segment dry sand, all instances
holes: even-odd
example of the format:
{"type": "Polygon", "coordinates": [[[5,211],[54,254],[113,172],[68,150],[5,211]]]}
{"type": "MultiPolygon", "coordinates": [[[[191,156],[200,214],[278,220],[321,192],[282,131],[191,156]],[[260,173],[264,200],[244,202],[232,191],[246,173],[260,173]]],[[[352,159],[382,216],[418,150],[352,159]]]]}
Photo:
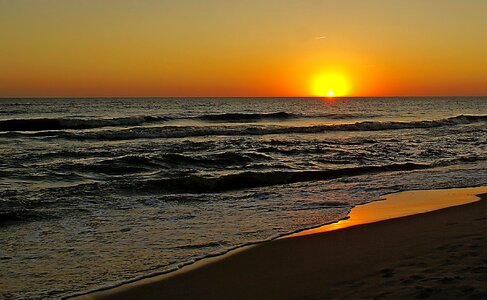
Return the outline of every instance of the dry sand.
{"type": "MultiPolygon", "coordinates": [[[[79,297],[81,299],[402,299],[421,298],[436,299],[487,299],[487,194],[482,194],[481,201],[434,211],[321,233],[281,239],[255,246],[231,255],[227,255],[210,263],[200,263],[199,267],[184,268],[180,271],[79,297]]],[[[484,186],[482,193],[487,191],[484,186]]]]}

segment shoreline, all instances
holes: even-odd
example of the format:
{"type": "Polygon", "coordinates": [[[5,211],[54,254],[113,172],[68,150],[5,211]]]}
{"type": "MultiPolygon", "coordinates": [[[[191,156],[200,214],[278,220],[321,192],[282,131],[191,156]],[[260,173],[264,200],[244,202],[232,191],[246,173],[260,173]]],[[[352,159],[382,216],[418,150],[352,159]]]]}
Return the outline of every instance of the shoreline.
{"type": "MultiPolygon", "coordinates": [[[[287,245],[298,252],[308,246],[299,244],[313,244],[323,246],[323,240],[338,239],[342,241],[345,252],[349,251],[345,236],[355,236],[353,232],[360,231],[382,230],[390,223],[406,223],[420,219],[427,219],[439,214],[456,215],[455,211],[464,210],[476,204],[485,208],[487,200],[487,187],[417,191],[408,191],[385,195],[384,200],[374,201],[354,207],[350,213],[349,218],[330,224],[284,236],[276,239],[232,249],[223,254],[202,259],[174,271],[129,282],[110,288],[104,288],[83,294],[73,295],[74,299],[133,299],[185,298],[196,295],[205,298],[243,298],[254,297],[261,298],[289,296],[294,294],[287,286],[280,291],[275,288],[283,283],[282,277],[295,277],[295,269],[284,264],[297,258],[286,249],[287,245]],[[262,286],[262,275],[252,278],[248,273],[256,273],[257,269],[267,274],[266,278],[270,280],[267,285],[262,286]],[[237,282],[227,279],[228,275],[237,275],[244,279],[237,282]],[[262,271],[260,265],[270,264],[278,269],[268,268],[262,271]],[[214,287],[208,278],[221,283],[214,287]],[[244,286],[259,287],[256,289],[242,290],[244,286]],[[482,193],[481,199],[474,196],[482,193]],[[267,259],[258,256],[263,254],[267,259]],[[253,270],[247,266],[258,268],[253,270]]],[[[298,269],[305,267],[311,274],[300,274],[311,282],[315,275],[320,278],[315,269],[322,269],[323,264],[330,264],[330,260],[321,262],[321,267],[313,267],[315,262],[299,257],[303,264],[298,264],[298,269]]],[[[353,268],[344,266],[345,270],[339,271],[340,267],[336,262],[331,264],[337,267],[332,269],[345,279],[356,273],[353,268]]],[[[295,297],[306,295],[306,291],[322,292],[330,293],[330,289],[324,288],[321,284],[321,291],[310,288],[304,290],[294,289],[295,297]]],[[[384,277],[392,277],[389,271],[385,271],[384,277]]],[[[365,245],[375,241],[365,240],[365,245]]]]}

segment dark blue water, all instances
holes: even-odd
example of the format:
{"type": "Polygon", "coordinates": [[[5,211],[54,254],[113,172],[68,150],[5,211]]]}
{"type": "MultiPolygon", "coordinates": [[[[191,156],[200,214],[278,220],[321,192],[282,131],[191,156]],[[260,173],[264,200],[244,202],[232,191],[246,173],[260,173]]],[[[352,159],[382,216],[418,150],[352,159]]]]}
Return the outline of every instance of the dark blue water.
{"type": "Polygon", "coordinates": [[[328,100],[307,98],[153,99],[0,99],[0,241],[0,298],[55,298],[175,268],[182,264],[250,242],[259,241],[344,218],[352,206],[378,199],[382,194],[410,189],[440,188],[485,185],[487,181],[487,98],[357,98],[328,100]]]}

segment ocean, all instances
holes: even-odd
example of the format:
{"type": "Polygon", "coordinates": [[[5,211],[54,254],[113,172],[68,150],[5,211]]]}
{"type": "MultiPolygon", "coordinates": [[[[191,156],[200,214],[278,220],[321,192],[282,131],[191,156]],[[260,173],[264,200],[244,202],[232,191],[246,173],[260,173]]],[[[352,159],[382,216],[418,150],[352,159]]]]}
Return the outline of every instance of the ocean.
{"type": "Polygon", "coordinates": [[[380,199],[381,195],[406,190],[480,186],[487,184],[487,97],[417,97],[413,98],[165,98],[79,99],[0,99],[0,299],[55,299],[172,270],[201,258],[222,253],[246,244],[264,241],[345,218],[352,207],[380,199]]]}

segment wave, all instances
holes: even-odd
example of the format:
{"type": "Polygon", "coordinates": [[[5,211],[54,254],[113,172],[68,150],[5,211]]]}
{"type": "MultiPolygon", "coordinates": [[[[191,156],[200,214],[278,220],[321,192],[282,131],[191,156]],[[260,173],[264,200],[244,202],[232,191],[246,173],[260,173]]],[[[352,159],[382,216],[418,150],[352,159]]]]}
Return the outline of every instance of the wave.
{"type": "Polygon", "coordinates": [[[258,172],[250,171],[225,175],[214,177],[208,177],[193,175],[173,178],[150,180],[143,182],[139,182],[135,185],[128,185],[121,187],[122,189],[139,190],[146,192],[195,193],[215,193],[236,190],[288,184],[303,182],[319,181],[335,179],[339,178],[387,172],[393,172],[410,171],[428,169],[461,163],[469,163],[479,161],[485,161],[485,157],[474,156],[472,157],[462,157],[437,161],[430,164],[424,163],[400,163],[381,165],[375,165],[352,167],[348,167],[339,169],[321,170],[297,171],[280,171],[258,172]]]}
{"type": "Polygon", "coordinates": [[[165,117],[149,116],[137,116],[133,117],[128,117],[104,119],[80,119],[58,118],[48,118],[26,119],[20,119],[0,120],[0,131],[44,131],[53,130],[76,129],[88,129],[113,126],[135,126],[149,123],[166,121],[169,119],[165,117]]]}
{"type": "Polygon", "coordinates": [[[76,132],[64,131],[59,129],[83,129],[110,126],[127,126],[141,125],[148,122],[162,122],[169,119],[162,117],[142,117],[111,119],[85,120],[77,119],[46,119],[12,120],[0,121],[0,131],[10,131],[0,135],[5,138],[20,137],[54,137],[78,140],[122,140],[156,138],[178,138],[208,136],[238,136],[284,134],[307,134],[343,131],[374,131],[431,128],[462,125],[483,122],[487,122],[487,115],[461,115],[453,117],[436,120],[417,121],[405,122],[393,121],[389,122],[365,121],[345,124],[303,126],[196,126],[171,126],[141,127],[113,130],[106,130],[94,132],[76,132]],[[30,133],[11,132],[12,130],[25,131],[43,131],[30,133]]]}
{"type": "Polygon", "coordinates": [[[186,193],[211,193],[268,186],[288,184],[302,182],[328,180],[342,177],[355,176],[381,172],[400,171],[409,171],[430,168],[433,166],[425,164],[405,163],[403,164],[394,164],[378,166],[365,166],[319,171],[281,171],[259,172],[245,172],[214,177],[204,177],[195,175],[173,178],[153,180],[149,180],[135,185],[123,186],[122,189],[138,190],[146,192],[150,191],[157,192],[163,191],[167,192],[186,193]]]}
{"type": "Polygon", "coordinates": [[[89,172],[105,174],[112,175],[123,175],[135,173],[140,173],[150,171],[154,169],[158,169],[162,167],[157,161],[151,158],[142,156],[132,155],[124,156],[115,158],[105,159],[101,161],[90,164],[78,164],[73,166],[78,170],[76,171],[85,172],[89,172]]]}
{"type": "Polygon", "coordinates": [[[483,122],[487,122],[487,115],[462,115],[438,120],[421,121],[401,122],[394,121],[388,122],[375,122],[369,121],[346,124],[326,125],[304,126],[295,127],[289,126],[173,126],[151,127],[141,127],[119,130],[109,130],[94,132],[43,132],[41,136],[52,136],[62,138],[78,140],[121,140],[140,139],[163,138],[180,138],[206,136],[238,136],[261,135],[286,134],[311,134],[342,131],[377,131],[390,130],[413,129],[430,128],[454,126],[483,122]]]}
{"type": "MultiPolygon", "coordinates": [[[[90,119],[68,118],[45,118],[0,120],[0,131],[42,131],[72,129],[88,129],[104,127],[131,126],[138,126],[149,123],[153,123],[173,120],[172,118],[159,116],[135,116],[131,117],[109,118],[90,119]]],[[[246,123],[256,122],[260,120],[280,120],[306,118],[351,119],[361,117],[370,117],[374,115],[332,114],[305,115],[282,112],[277,112],[273,113],[235,113],[213,114],[206,114],[193,117],[178,117],[177,120],[197,119],[203,121],[215,122],[246,123]]]]}
{"type": "Polygon", "coordinates": [[[166,154],[161,157],[163,160],[170,164],[195,165],[210,166],[215,167],[222,166],[226,166],[238,164],[245,164],[253,162],[272,159],[271,157],[265,154],[258,153],[254,152],[240,152],[228,151],[226,152],[216,153],[205,155],[196,155],[170,154],[166,154]]]}
{"type": "Polygon", "coordinates": [[[209,167],[216,168],[224,168],[235,165],[248,165],[248,164],[272,159],[269,155],[252,152],[244,152],[240,153],[232,151],[222,152],[203,155],[188,155],[173,153],[167,153],[156,156],[129,155],[105,159],[92,163],[78,163],[67,167],[75,168],[76,172],[90,172],[113,175],[118,175],[140,173],[149,171],[172,170],[176,167],[189,168],[196,168],[200,167],[205,168],[209,167]]]}
{"type": "MultiPolygon", "coordinates": [[[[71,201],[66,196],[72,197],[81,196],[88,204],[98,203],[99,193],[121,193],[125,195],[133,193],[146,195],[157,194],[159,200],[169,202],[208,201],[208,193],[219,193],[256,188],[305,182],[313,182],[331,180],[344,177],[379,174],[390,172],[402,172],[428,169],[452,165],[485,161],[487,158],[483,156],[462,156],[460,157],[440,160],[432,163],[401,163],[352,167],[324,170],[299,170],[286,171],[276,170],[264,172],[249,171],[211,177],[207,177],[203,175],[189,175],[183,172],[166,174],[175,178],[145,179],[138,177],[122,177],[105,182],[78,183],[69,186],[45,188],[41,192],[53,201],[18,201],[18,196],[23,192],[14,190],[8,190],[0,191],[0,197],[5,200],[0,202],[0,227],[12,225],[21,222],[28,222],[62,217],[58,211],[45,209],[45,207],[54,204],[58,207],[65,206],[71,206],[71,201]]],[[[136,168],[137,163],[142,171],[154,164],[154,160],[136,156],[126,156],[102,161],[98,165],[93,165],[92,168],[84,166],[83,171],[103,171],[108,174],[128,174],[128,167],[136,168]],[[109,162],[122,161],[129,164],[124,166],[114,166],[109,162]],[[93,170],[98,166],[100,170],[93,170]]],[[[335,208],[346,207],[349,203],[337,201],[297,201],[300,210],[323,208],[335,208]]],[[[251,191],[245,198],[260,199],[262,194],[273,194],[272,190],[265,189],[260,191],[251,191]]],[[[77,212],[83,212],[85,208],[73,208],[77,212]]]]}
{"type": "Polygon", "coordinates": [[[261,120],[266,119],[272,119],[283,120],[287,119],[298,118],[299,115],[283,112],[278,112],[274,113],[231,113],[217,114],[213,114],[201,115],[194,118],[206,121],[217,121],[238,122],[249,122],[261,120]]]}
{"type": "Polygon", "coordinates": [[[208,114],[195,117],[193,118],[205,121],[218,122],[238,122],[243,123],[250,122],[254,122],[262,120],[277,120],[300,119],[327,118],[325,119],[348,119],[367,118],[376,117],[379,115],[367,114],[341,114],[337,113],[317,114],[296,114],[284,112],[275,112],[273,113],[235,113],[213,114],[208,114]]]}

